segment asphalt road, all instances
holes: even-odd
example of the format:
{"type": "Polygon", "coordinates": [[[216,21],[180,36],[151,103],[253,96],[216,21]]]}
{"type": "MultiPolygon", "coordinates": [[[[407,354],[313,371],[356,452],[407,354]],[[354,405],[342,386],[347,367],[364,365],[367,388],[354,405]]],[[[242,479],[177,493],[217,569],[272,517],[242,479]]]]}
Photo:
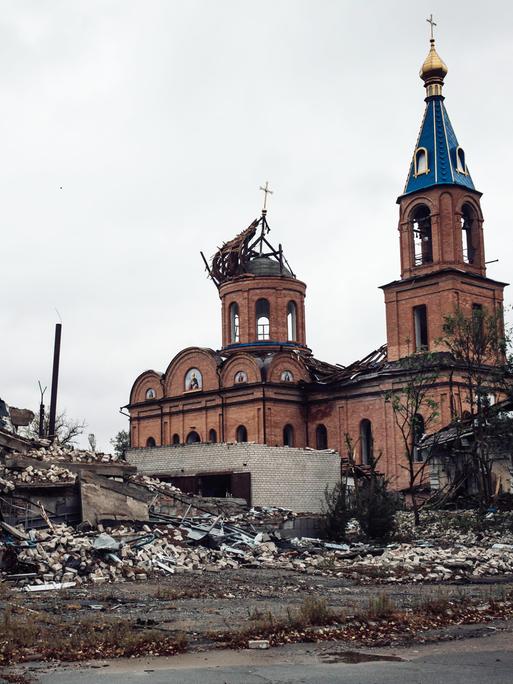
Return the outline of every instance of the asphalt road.
{"type": "Polygon", "coordinates": [[[415,648],[374,651],[370,657],[393,656],[403,659],[396,661],[375,660],[367,661],[369,651],[347,651],[347,645],[298,645],[260,652],[248,651],[214,651],[168,658],[98,662],[95,667],[74,665],[42,670],[31,671],[39,684],[167,684],[285,684],[306,683],[311,684],[477,684],[513,684],[513,640],[511,632],[497,632],[486,637],[447,642],[415,648]],[[342,662],[355,659],[354,654],[359,655],[363,662],[342,662]]]}

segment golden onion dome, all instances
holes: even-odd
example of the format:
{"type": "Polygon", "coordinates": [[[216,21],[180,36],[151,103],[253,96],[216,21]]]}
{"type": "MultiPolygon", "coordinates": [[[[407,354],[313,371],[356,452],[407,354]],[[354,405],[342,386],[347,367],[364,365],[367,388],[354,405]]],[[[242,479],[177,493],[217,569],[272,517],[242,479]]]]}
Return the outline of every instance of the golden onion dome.
{"type": "Polygon", "coordinates": [[[420,70],[420,78],[424,81],[428,97],[434,95],[441,95],[441,90],[444,78],[448,72],[448,68],[438,54],[435,48],[435,40],[431,37],[430,44],[431,42],[430,50],[420,70]]]}

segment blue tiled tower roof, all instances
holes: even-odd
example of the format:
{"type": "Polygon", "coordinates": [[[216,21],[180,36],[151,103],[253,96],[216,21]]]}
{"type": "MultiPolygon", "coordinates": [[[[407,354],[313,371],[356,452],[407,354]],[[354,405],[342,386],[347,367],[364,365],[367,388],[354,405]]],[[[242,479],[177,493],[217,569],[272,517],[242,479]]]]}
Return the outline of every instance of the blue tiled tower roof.
{"type": "Polygon", "coordinates": [[[463,152],[463,170],[457,158],[459,145],[445,106],[442,94],[443,79],[447,72],[447,68],[437,54],[432,39],[430,52],[420,72],[420,76],[424,80],[427,92],[425,111],[419,135],[404,190],[404,195],[427,188],[439,185],[460,185],[475,191],[473,182],[468,170],[463,152]],[[415,160],[418,150],[423,148],[427,153],[427,172],[415,174],[416,168],[415,160]]]}

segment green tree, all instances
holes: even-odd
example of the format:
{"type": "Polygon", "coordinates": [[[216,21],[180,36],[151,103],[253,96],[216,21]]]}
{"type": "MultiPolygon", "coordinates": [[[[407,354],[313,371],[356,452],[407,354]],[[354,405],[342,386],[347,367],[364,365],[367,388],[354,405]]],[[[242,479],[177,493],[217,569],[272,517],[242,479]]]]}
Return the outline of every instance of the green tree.
{"type": "Polygon", "coordinates": [[[120,430],[110,441],[111,445],[113,446],[114,454],[120,458],[124,458],[125,452],[130,447],[129,433],[125,430],[120,430]]]}

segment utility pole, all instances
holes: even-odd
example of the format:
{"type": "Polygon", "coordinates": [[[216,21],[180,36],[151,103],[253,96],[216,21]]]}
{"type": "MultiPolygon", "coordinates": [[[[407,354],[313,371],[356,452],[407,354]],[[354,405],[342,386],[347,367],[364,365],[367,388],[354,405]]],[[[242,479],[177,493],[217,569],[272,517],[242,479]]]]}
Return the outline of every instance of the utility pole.
{"type": "Polygon", "coordinates": [[[56,436],[55,432],[57,397],[59,368],[62,323],[57,323],[55,327],[55,339],[54,346],[53,367],[52,376],[51,397],[49,421],[49,425],[48,438],[53,442],[56,436]]]}

